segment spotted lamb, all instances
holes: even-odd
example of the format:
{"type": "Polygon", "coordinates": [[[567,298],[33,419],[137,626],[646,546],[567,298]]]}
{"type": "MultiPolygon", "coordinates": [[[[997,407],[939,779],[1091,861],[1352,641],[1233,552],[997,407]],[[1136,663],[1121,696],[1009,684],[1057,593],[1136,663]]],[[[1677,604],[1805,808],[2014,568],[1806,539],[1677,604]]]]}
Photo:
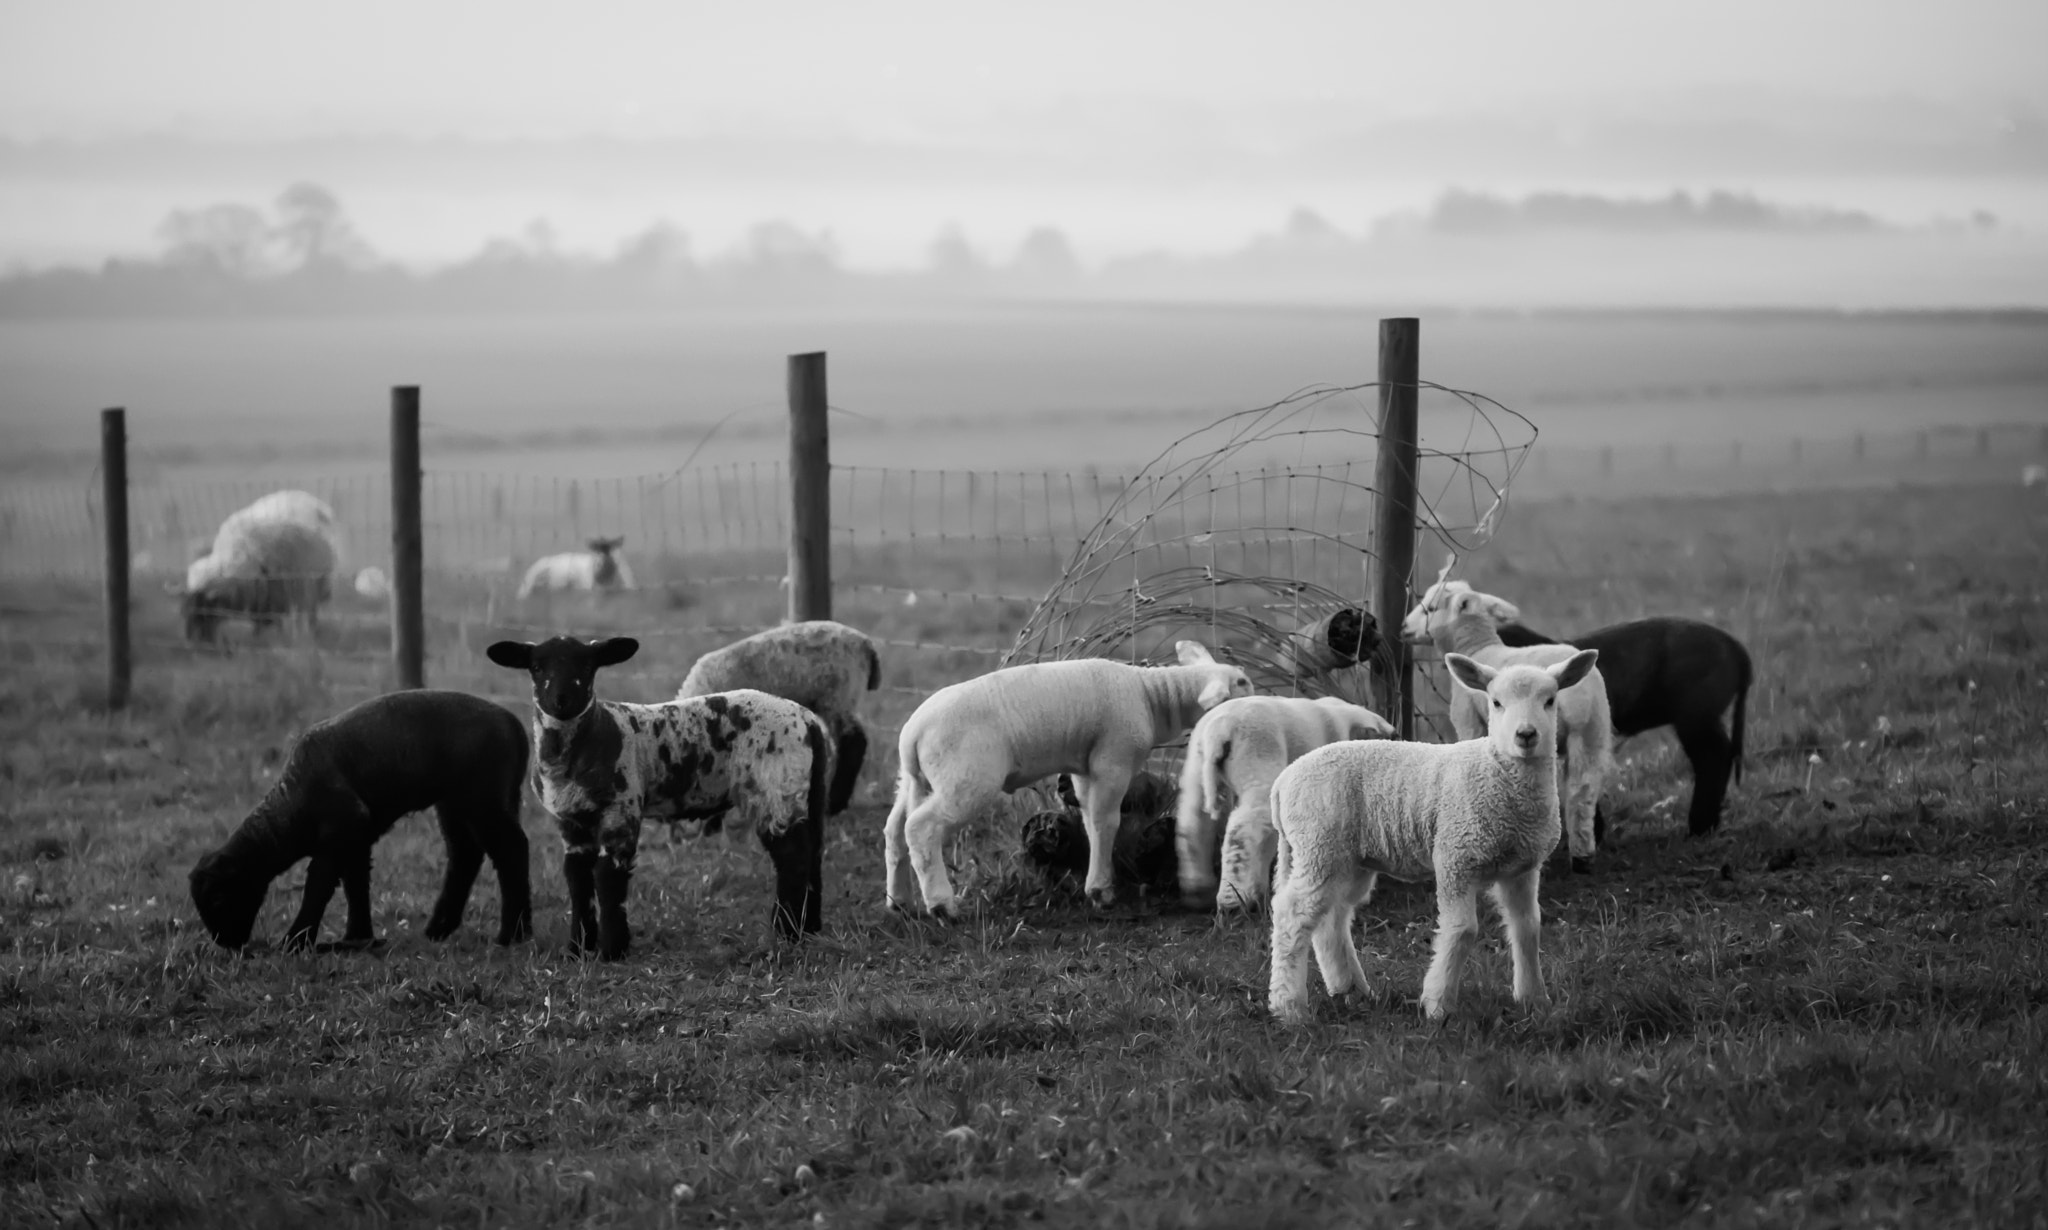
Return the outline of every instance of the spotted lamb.
{"type": "Polygon", "coordinates": [[[1136,666],[1097,658],[1013,666],[940,689],[918,706],[899,732],[899,788],[885,827],[886,902],[893,909],[909,908],[914,881],[926,908],[937,916],[953,912],[955,896],[942,853],[952,832],[987,811],[1000,796],[1062,771],[1071,774],[1083,807],[1090,847],[1086,891],[1097,907],[1114,903],[1112,849],[1125,789],[1152,749],[1184,734],[1207,709],[1253,690],[1243,669],[1215,662],[1204,645],[1180,641],[1177,666],[1136,666]]]}
{"type": "Polygon", "coordinates": [[[861,695],[879,687],[880,663],[875,641],[855,628],[828,619],[785,623],[704,654],[692,666],[678,692],[677,700],[741,688],[757,689],[801,704],[821,718],[832,736],[833,762],[827,815],[842,813],[849,803],[868,749],[868,735],[855,714],[861,695]]]}
{"type": "Polygon", "coordinates": [[[625,906],[643,820],[698,821],[706,833],[720,829],[729,817],[754,826],[775,867],[777,887],[772,919],[775,933],[792,942],[821,927],[823,828],[829,758],[828,736],[822,720],[797,703],[754,690],[737,690],[656,705],[601,701],[593,692],[596,671],[631,659],[639,642],[622,636],[590,643],[559,635],[537,644],[500,640],[486,654],[498,666],[528,671],[534,690],[535,774],[543,804],[558,822],[564,842],[563,867],[571,902],[572,944],[609,961],[625,956],[631,941],[625,906]]]}

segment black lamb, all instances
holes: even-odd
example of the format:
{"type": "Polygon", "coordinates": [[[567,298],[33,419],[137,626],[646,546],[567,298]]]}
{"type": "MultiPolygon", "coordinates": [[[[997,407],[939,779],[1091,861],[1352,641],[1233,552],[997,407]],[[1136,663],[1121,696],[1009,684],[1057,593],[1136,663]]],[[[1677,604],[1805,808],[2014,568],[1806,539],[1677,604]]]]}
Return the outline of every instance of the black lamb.
{"type": "Polygon", "coordinates": [[[408,690],[374,698],[313,726],[294,744],[273,787],[222,847],[203,856],[189,875],[193,899],[208,933],[225,948],[246,945],[270,882],[301,859],[311,858],[301,909],[284,937],[287,949],[311,945],[337,884],[343,888],[349,914],[343,945],[362,948],[374,942],[369,896],[371,848],[402,816],[431,807],[436,809],[449,856],[443,885],[424,932],[430,939],[441,940],[456,931],[485,856],[497,871],[501,894],[500,945],[528,939],[533,934],[527,840],[520,824],[521,795],[530,755],[522,720],[495,702],[452,690],[408,690]]]}
{"type": "MultiPolygon", "coordinates": [[[[1599,672],[1604,679],[1616,734],[1626,737],[1664,726],[1672,727],[1693,768],[1694,788],[1689,810],[1689,831],[1697,837],[1717,828],[1730,776],[1741,779],[1746,698],[1753,676],[1751,657],[1738,639],[1711,624],[1681,617],[1659,616],[1612,625],[1568,639],[1567,644],[1599,650],[1599,672]],[[1722,727],[1721,716],[1732,705],[1731,734],[1722,727]]],[[[1499,638],[1510,647],[1557,642],[1518,623],[1498,627],[1499,638]]],[[[1605,816],[1596,812],[1596,833],[1604,842],[1605,816]]]]}

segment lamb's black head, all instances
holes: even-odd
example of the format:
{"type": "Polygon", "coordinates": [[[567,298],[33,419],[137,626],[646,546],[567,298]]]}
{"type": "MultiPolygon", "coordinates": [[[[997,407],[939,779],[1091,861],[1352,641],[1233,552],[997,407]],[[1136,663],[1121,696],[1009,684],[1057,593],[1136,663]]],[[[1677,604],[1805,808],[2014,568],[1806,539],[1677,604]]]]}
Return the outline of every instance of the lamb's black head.
{"type": "Polygon", "coordinates": [[[537,644],[515,641],[496,642],[486,650],[490,660],[503,667],[527,670],[533,683],[535,704],[545,715],[560,720],[572,720],[588,710],[594,699],[594,675],[600,668],[628,661],[637,651],[639,641],[624,636],[586,643],[573,637],[556,636],[537,644]]]}
{"type": "Polygon", "coordinates": [[[596,537],[587,540],[586,545],[589,550],[603,556],[608,556],[623,545],[624,537],[596,537]]]}
{"type": "Polygon", "coordinates": [[[1343,665],[1353,665],[1370,657],[1382,645],[1376,617],[1371,612],[1361,608],[1345,608],[1333,614],[1327,624],[1326,641],[1329,648],[1343,665]]]}
{"type": "Polygon", "coordinates": [[[238,949],[247,944],[269,884],[269,877],[249,873],[246,868],[238,867],[224,851],[216,850],[202,857],[192,870],[189,879],[192,897],[203,924],[209,934],[220,946],[238,949]]]}

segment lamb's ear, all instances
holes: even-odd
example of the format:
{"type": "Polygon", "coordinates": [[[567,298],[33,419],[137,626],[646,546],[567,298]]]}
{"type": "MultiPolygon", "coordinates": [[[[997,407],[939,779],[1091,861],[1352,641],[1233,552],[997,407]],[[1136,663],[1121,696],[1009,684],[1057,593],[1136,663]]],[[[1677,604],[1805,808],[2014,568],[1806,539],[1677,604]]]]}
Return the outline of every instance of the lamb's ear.
{"type": "Polygon", "coordinates": [[[1560,691],[1579,683],[1591,672],[1596,664],[1598,653],[1597,649],[1582,649],[1564,662],[1549,667],[1548,671],[1557,682],[1560,691]]]}
{"type": "Polygon", "coordinates": [[[494,643],[487,648],[486,655],[492,662],[504,667],[516,669],[530,669],[534,647],[531,643],[507,640],[494,643]]]}
{"type": "Polygon", "coordinates": [[[1183,665],[1206,664],[1214,663],[1214,659],[1207,647],[1196,641],[1190,640],[1180,640],[1176,645],[1178,661],[1183,665]]]}
{"type": "Polygon", "coordinates": [[[639,643],[636,639],[628,637],[615,637],[596,644],[594,661],[597,667],[613,666],[625,662],[633,657],[639,648],[639,643]]]}
{"type": "Polygon", "coordinates": [[[1207,682],[1198,695],[1198,704],[1205,712],[1231,698],[1233,691],[1234,676],[1220,674],[1207,682]]]}
{"type": "Polygon", "coordinates": [[[1481,611],[1496,624],[1518,623],[1522,614],[1515,605],[1497,596],[1476,593],[1472,596],[1477,602],[1481,611]]]}
{"type": "Polygon", "coordinates": [[[1452,652],[1444,655],[1444,662],[1453,678],[1461,685],[1475,691],[1484,692],[1499,672],[1463,654],[1452,652]]]}

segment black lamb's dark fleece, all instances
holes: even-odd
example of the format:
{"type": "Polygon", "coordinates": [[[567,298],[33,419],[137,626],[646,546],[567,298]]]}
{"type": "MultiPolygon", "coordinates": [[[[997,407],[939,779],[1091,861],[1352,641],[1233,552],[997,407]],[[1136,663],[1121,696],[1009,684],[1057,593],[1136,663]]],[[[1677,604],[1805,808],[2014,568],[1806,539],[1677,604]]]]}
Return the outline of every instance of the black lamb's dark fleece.
{"type": "MultiPolygon", "coordinates": [[[[1659,616],[1612,625],[1569,638],[1566,644],[1599,650],[1598,669],[1604,680],[1616,733],[1625,737],[1671,725],[1693,768],[1695,782],[1688,827],[1697,836],[1717,828],[1729,778],[1740,780],[1747,694],[1753,678],[1752,659],[1739,640],[1712,624],[1680,617],[1659,616]],[[1733,706],[1729,731],[1723,728],[1720,715],[1733,706]]],[[[1513,648],[1555,642],[1547,636],[1515,623],[1497,629],[1503,643],[1513,648]]]]}
{"type": "Polygon", "coordinates": [[[369,903],[370,848],[406,814],[434,807],[449,854],[443,885],[425,931],[429,939],[442,939],[459,927],[471,888],[486,856],[497,871],[501,894],[501,945],[529,938],[532,931],[527,841],[520,824],[520,804],[530,750],[522,720],[495,702],[456,691],[419,689],[392,693],[369,700],[311,727],[294,745],[274,785],[222,847],[202,857],[189,875],[194,901],[208,933],[224,947],[245,945],[270,882],[304,857],[311,859],[302,905],[285,938],[287,948],[310,944],[337,883],[343,890],[349,911],[344,943],[364,946],[374,940],[369,903]]]}

